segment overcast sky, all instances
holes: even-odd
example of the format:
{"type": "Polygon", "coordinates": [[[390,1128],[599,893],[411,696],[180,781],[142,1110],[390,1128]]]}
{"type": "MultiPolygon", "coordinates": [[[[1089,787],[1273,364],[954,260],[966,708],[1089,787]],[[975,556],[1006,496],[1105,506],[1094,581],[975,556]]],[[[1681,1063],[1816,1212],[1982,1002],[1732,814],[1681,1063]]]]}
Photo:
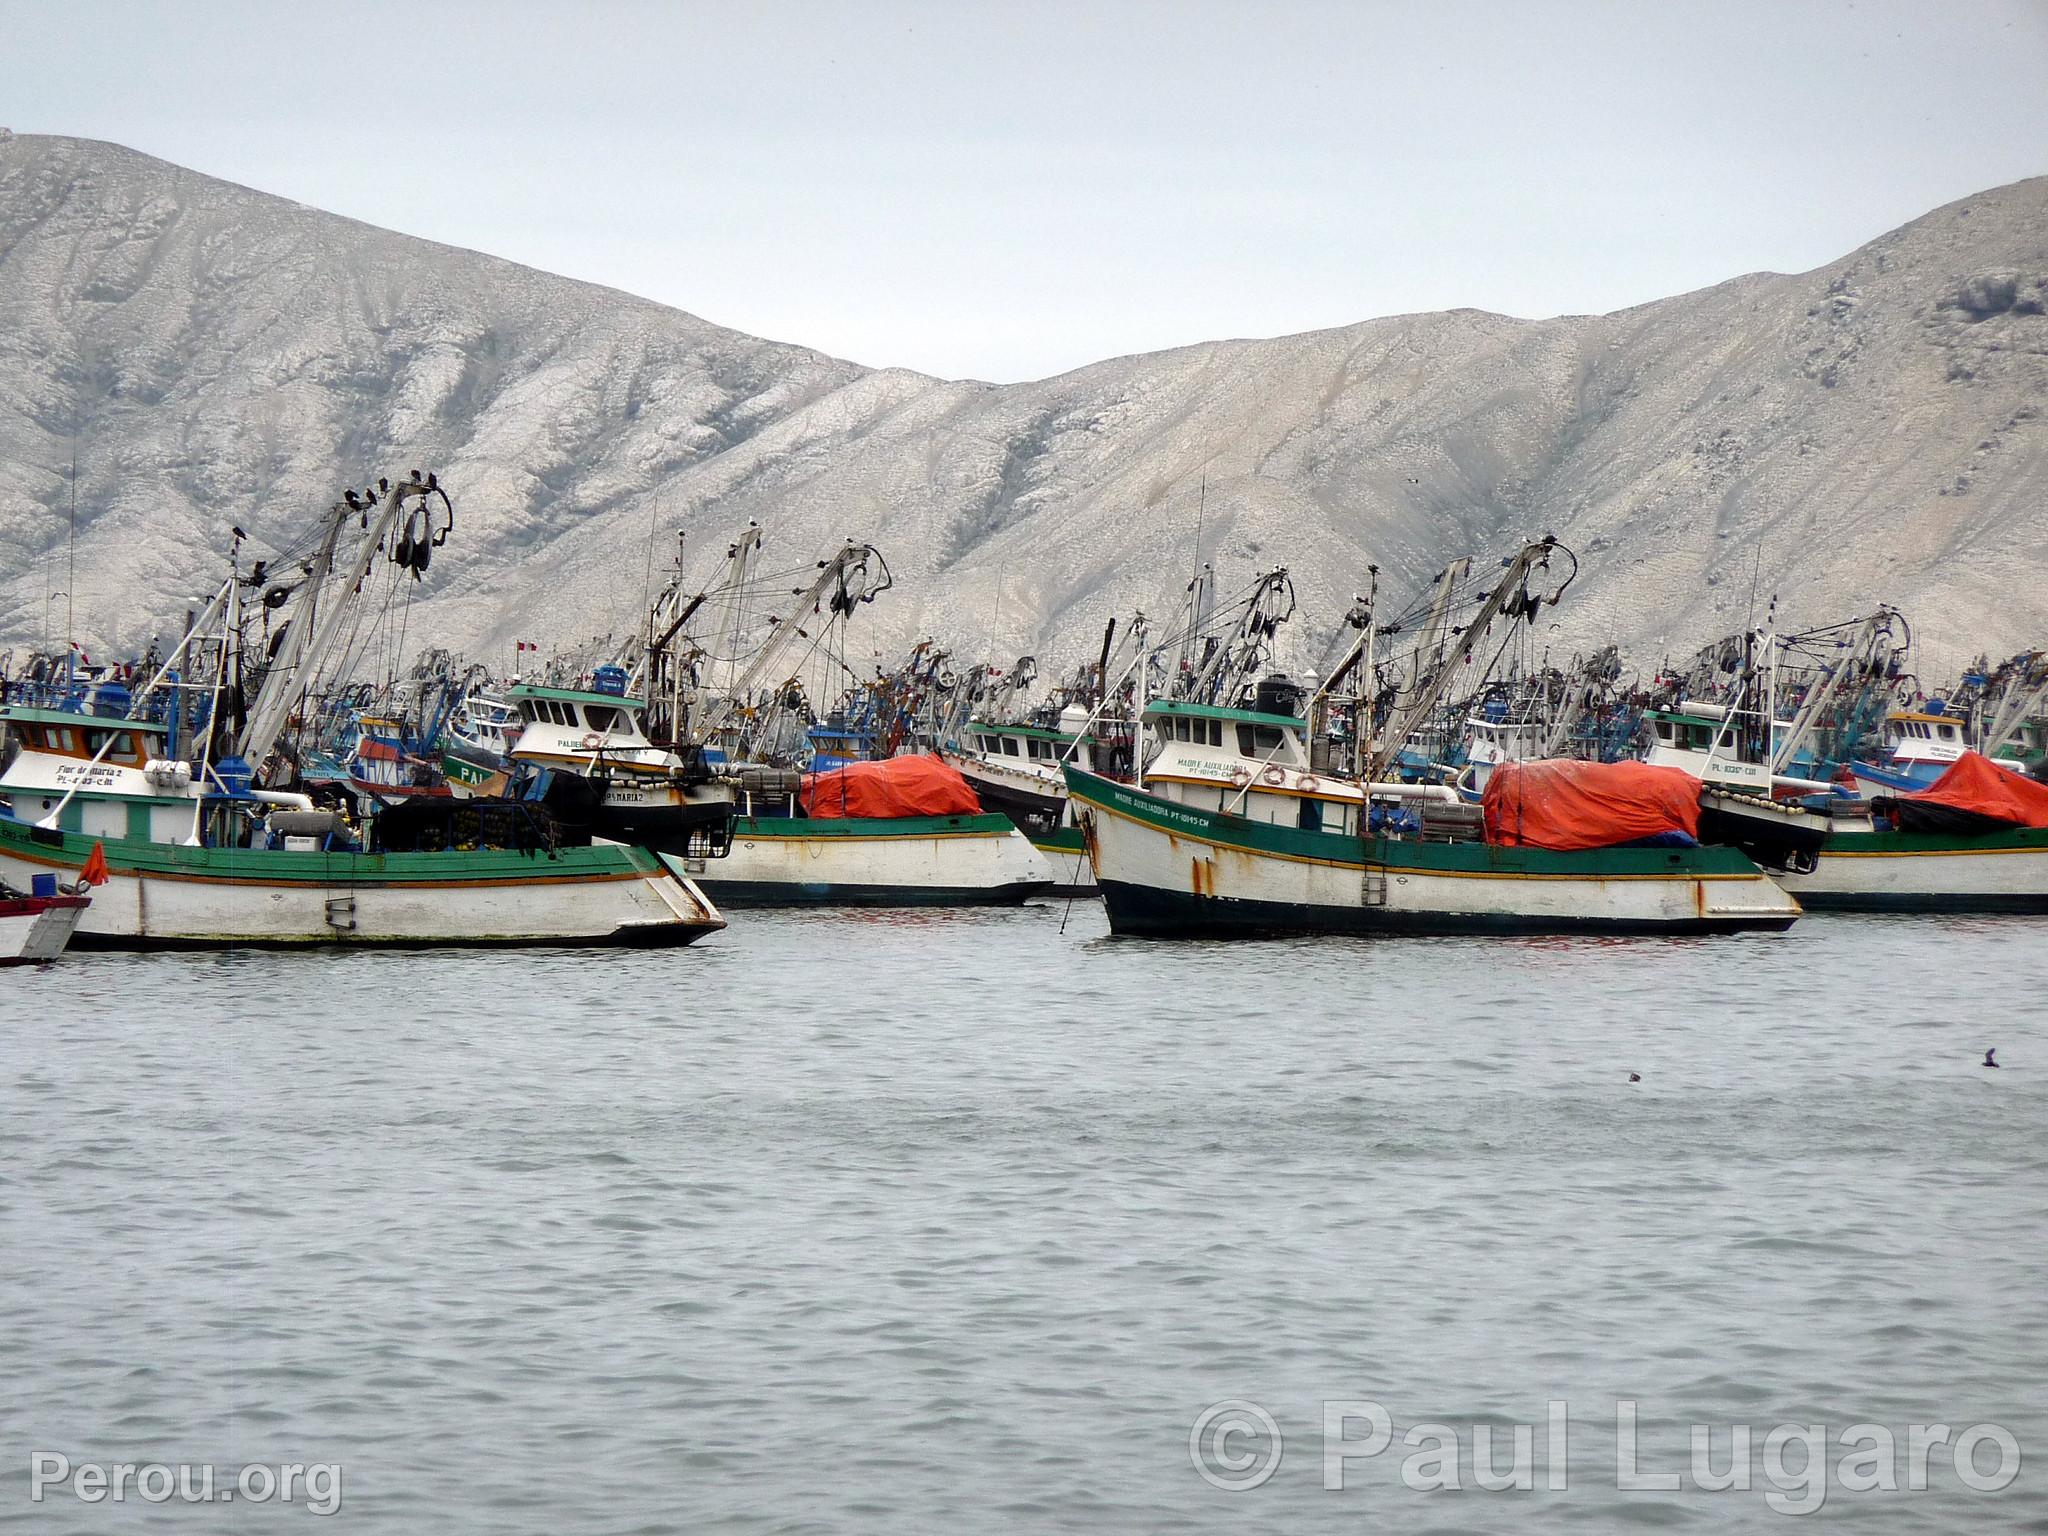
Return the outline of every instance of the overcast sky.
{"type": "Polygon", "coordinates": [[[632,291],[734,327],[872,363],[1005,381],[1044,375],[1107,356],[1227,336],[1287,333],[1398,312],[1469,305],[1525,315],[1614,309],[1760,269],[1805,270],[1947,200],[2048,169],[2048,3],[2038,0],[1481,3],[846,3],[834,5],[641,3],[141,4],[0,0],[0,126],[102,138],[354,217],[632,291]]]}

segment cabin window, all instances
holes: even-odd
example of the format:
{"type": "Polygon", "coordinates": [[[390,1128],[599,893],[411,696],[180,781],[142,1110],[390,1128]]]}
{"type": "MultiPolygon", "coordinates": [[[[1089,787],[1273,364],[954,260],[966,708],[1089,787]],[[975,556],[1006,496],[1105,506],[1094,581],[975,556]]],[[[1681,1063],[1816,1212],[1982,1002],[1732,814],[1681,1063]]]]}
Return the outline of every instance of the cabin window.
{"type": "Polygon", "coordinates": [[[608,733],[616,729],[619,721],[620,710],[607,706],[584,706],[583,714],[589,729],[595,732],[608,733]]]}
{"type": "Polygon", "coordinates": [[[135,757],[131,733],[123,731],[91,730],[86,733],[85,749],[91,754],[97,755],[106,747],[106,761],[125,762],[135,757]]]}
{"type": "Polygon", "coordinates": [[[1304,796],[1299,803],[1299,825],[1302,830],[1311,831],[1323,831],[1323,802],[1313,797],[1304,796]]]}
{"type": "Polygon", "coordinates": [[[1219,720],[1210,720],[1208,724],[1208,736],[1209,744],[1220,748],[1223,744],[1223,722],[1219,720]]]}
{"type": "Polygon", "coordinates": [[[1016,757],[1020,755],[1018,744],[1014,738],[1003,738],[1003,746],[1005,755],[1016,757]]]}
{"type": "Polygon", "coordinates": [[[1262,756],[1277,749],[1283,741],[1283,733],[1279,727],[1265,725],[1239,724],[1237,728],[1239,754],[1243,756],[1262,756]]]}

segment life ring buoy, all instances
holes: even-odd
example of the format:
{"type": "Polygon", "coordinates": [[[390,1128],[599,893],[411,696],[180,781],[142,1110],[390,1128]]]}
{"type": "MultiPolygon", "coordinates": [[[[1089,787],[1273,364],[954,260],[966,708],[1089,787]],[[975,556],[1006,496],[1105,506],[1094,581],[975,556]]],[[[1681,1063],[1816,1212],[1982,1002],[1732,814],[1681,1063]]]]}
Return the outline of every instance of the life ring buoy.
{"type": "Polygon", "coordinates": [[[1233,786],[1241,788],[1250,784],[1253,776],[1251,770],[1242,764],[1234,765],[1230,772],[1230,780],[1233,786]]]}
{"type": "Polygon", "coordinates": [[[1312,775],[1305,773],[1298,782],[1298,786],[1304,793],[1313,794],[1319,789],[1319,781],[1312,775]]]}
{"type": "Polygon", "coordinates": [[[598,733],[586,733],[582,739],[580,745],[583,750],[594,751],[601,747],[603,739],[598,733]]]}
{"type": "Polygon", "coordinates": [[[1285,782],[1285,771],[1276,765],[1268,765],[1261,775],[1262,782],[1270,786],[1282,786],[1285,782]]]}

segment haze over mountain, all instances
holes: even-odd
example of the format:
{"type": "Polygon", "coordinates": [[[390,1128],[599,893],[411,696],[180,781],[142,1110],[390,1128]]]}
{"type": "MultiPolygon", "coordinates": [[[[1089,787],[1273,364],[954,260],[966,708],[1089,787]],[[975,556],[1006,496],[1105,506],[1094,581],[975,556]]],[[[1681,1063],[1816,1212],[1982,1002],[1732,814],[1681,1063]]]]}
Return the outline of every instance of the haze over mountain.
{"type": "Polygon", "coordinates": [[[1554,619],[1559,650],[1614,640],[1644,666],[1745,623],[1756,570],[1790,626],[1833,620],[1893,601],[1940,661],[2048,642],[2048,177],[1992,189],[1939,209],[1813,273],[1753,275],[1611,315],[1524,320],[1470,310],[1392,317],[1295,337],[1210,342],[1003,387],[860,365],[745,335],[637,298],[352,222],[100,142],[20,135],[0,143],[0,644],[36,644],[67,589],[86,645],[133,649],[219,580],[231,525],[250,530],[255,556],[301,532],[347,486],[419,465],[439,471],[459,521],[408,618],[409,632],[501,661],[514,637],[548,644],[631,627],[644,600],[651,540],[665,560],[678,528],[702,568],[749,518],[768,531],[767,567],[803,567],[846,534],[876,543],[896,574],[860,636],[885,654],[929,633],[967,655],[1078,654],[1112,613],[1169,617],[1201,548],[1228,592],[1273,563],[1291,567],[1301,600],[1300,651],[1312,656],[1377,562],[1385,595],[1405,598],[1454,555],[1488,556],[1549,530],[1579,551],[1584,572],[1554,619]],[[78,453],[76,577],[68,575],[69,468],[78,453]]]}

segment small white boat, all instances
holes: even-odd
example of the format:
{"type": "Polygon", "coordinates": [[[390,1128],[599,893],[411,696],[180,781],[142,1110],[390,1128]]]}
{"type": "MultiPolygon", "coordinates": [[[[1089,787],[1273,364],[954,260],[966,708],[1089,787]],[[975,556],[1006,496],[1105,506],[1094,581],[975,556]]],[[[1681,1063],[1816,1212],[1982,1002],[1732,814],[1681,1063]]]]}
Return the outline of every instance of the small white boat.
{"type": "Polygon", "coordinates": [[[48,963],[63,953],[91,902],[85,895],[55,896],[23,895],[0,882],[0,965],[48,963]]]}

